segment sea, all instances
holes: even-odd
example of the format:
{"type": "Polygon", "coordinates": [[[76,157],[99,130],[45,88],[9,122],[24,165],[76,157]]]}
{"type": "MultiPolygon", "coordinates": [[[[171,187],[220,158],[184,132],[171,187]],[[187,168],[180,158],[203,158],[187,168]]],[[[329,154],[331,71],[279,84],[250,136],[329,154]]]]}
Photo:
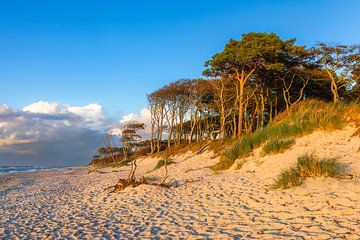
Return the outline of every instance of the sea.
{"type": "Polygon", "coordinates": [[[63,167],[58,167],[40,166],[0,166],[0,175],[2,175],[8,173],[26,172],[32,172],[41,170],[52,169],[56,169],[61,168],[63,167]]]}

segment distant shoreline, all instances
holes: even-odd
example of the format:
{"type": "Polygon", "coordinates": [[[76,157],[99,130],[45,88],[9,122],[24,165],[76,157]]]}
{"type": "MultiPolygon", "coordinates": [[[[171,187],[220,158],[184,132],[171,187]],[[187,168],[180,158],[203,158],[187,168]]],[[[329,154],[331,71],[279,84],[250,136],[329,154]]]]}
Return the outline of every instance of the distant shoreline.
{"type": "Polygon", "coordinates": [[[53,166],[55,167],[49,166],[0,166],[0,176],[8,175],[13,174],[29,173],[33,173],[41,171],[57,170],[61,170],[66,169],[70,170],[72,169],[86,167],[84,166],[62,166],[64,167],[58,166],[53,166]]]}

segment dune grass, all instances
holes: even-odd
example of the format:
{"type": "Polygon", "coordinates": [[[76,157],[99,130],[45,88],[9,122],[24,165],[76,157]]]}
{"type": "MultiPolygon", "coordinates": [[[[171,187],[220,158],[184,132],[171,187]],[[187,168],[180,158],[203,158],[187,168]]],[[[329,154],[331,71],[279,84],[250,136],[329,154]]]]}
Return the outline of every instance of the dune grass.
{"type": "Polygon", "coordinates": [[[102,163],[100,162],[95,165],[92,165],[98,168],[117,168],[121,167],[126,166],[132,162],[135,158],[131,157],[126,160],[124,160],[113,162],[106,162],[102,163]]]}
{"type": "Polygon", "coordinates": [[[168,165],[172,164],[175,162],[171,159],[160,159],[157,163],[154,169],[154,170],[159,169],[165,165],[165,163],[168,165]]]}
{"type": "Polygon", "coordinates": [[[282,188],[283,189],[288,189],[288,188],[302,185],[305,179],[311,177],[320,177],[320,176],[337,178],[342,176],[346,167],[334,158],[326,159],[319,159],[313,154],[306,154],[299,157],[298,161],[296,166],[285,171],[283,171],[275,182],[273,186],[274,189],[282,188]]]}
{"type": "Polygon", "coordinates": [[[296,142],[294,138],[284,139],[274,138],[276,139],[270,139],[262,148],[261,156],[264,156],[272,154],[276,154],[281,153],[290,148],[296,142]]]}
{"type": "Polygon", "coordinates": [[[317,130],[331,130],[342,129],[348,121],[355,124],[360,128],[360,103],[339,103],[335,104],[331,103],[327,103],[315,100],[308,100],[294,106],[289,110],[284,112],[278,116],[271,124],[264,128],[258,130],[249,135],[244,136],[237,141],[231,148],[223,152],[219,162],[212,168],[216,171],[226,170],[232,166],[236,159],[240,158],[244,158],[248,156],[252,153],[253,149],[258,147],[271,139],[283,139],[303,136],[311,133],[317,130]]]}
{"type": "Polygon", "coordinates": [[[144,178],[147,182],[151,183],[158,182],[160,179],[160,177],[156,176],[147,176],[144,178]]]}

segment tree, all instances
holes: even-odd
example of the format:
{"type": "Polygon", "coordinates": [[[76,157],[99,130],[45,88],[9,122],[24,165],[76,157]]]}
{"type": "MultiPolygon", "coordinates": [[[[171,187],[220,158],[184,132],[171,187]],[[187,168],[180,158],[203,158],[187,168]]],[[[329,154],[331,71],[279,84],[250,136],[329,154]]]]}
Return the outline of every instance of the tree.
{"type": "Polygon", "coordinates": [[[351,76],[353,82],[351,87],[349,90],[348,97],[347,95],[348,100],[360,100],[360,63],[359,61],[358,66],[357,65],[354,69],[351,76]]]}
{"type": "Polygon", "coordinates": [[[351,74],[359,64],[360,58],[359,48],[352,46],[343,45],[337,44],[333,44],[319,43],[313,47],[313,51],[315,55],[317,61],[321,63],[328,76],[331,83],[331,91],[333,95],[333,102],[340,100],[339,91],[344,88],[345,89],[351,87],[352,84],[354,84],[351,74]]]}
{"type": "Polygon", "coordinates": [[[214,102],[216,106],[217,110],[219,114],[220,130],[219,128],[220,133],[219,138],[221,139],[225,138],[226,134],[225,132],[227,119],[231,116],[233,112],[232,109],[234,98],[234,94],[232,90],[233,86],[232,82],[225,78],[222,78],[218,79],[213,79],[209,81],[213,90],[214,102]]]}
{"type": "Polygon", "coordinates": [[[228,78],[235,78],[239,83],[237,92],[238,106],[238,117],[237,136],[241,136],[243,128],[243,107],[245,86],[254,73],[258,68],[273,69],[278,69],[282,67],[282,65],[278,63],[278,59],[281,59],[283,51],[286,45],[276,34],[272,33],[269,34],[265,33],[254,33],[253,32],[242,35],[242,39],[238,41],[231,39],[227,44],[222,52],[213,56],[211,60],[207,61],[204,65],[209,68],[204,71],[204,75],[211,76],[219,76],[224,75],[228,78]]]}
{"type": "MultiPolygon", "coordinates": [[[[125,160],[128,160],[128,156],[130,151],[139,146],[140,143],[142,138],[138,133],[139,130],[144,130],[145,128],[145,124],[143,123],[129,123],[124,126],[123,129],[121,136],[121,141],[124,152],[124,156],[125,160]]],[[[137,167],[136,160],[135,158],[132,162],[131,171],[130,171],[128,176],[128,180],[134,180],[135,176],[136,169],[137,167]]]]}
{"type": "Polygon", "coordinates": [[[105,134],[104,141],[105,148],[101,149],[99,149],[99,154],[103,154],[102,153],[101,151],[105,151],[105,153],[107,156],[107,158],[111,157],[112,161],[115,162],[116,162],[116,157],[115,155],[118,150],[119,149],[115,147],[114,140],[111,134],[105,134]]]}

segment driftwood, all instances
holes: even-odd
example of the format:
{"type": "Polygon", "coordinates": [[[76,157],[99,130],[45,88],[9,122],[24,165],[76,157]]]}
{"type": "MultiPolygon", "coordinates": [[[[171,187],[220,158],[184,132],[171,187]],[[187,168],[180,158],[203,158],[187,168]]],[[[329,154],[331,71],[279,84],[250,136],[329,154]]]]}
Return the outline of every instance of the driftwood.
{"type": "Polygon", "coordinates": [[[128,187],[132,187],[134,188],[140,185],[149,185],[156,186],[164,188],[169,188],[170,186],[166,184],[162,183],[148,183],[144,177],[140,180],[142,181],[138,181],[134,178],[128,179],[119,179],[117,183],[113,186],[111,186],[105,189],[105,191],[110,190],[111,190],[110,193],[118,192],[123,190],[127,188],[128,187]]]}

